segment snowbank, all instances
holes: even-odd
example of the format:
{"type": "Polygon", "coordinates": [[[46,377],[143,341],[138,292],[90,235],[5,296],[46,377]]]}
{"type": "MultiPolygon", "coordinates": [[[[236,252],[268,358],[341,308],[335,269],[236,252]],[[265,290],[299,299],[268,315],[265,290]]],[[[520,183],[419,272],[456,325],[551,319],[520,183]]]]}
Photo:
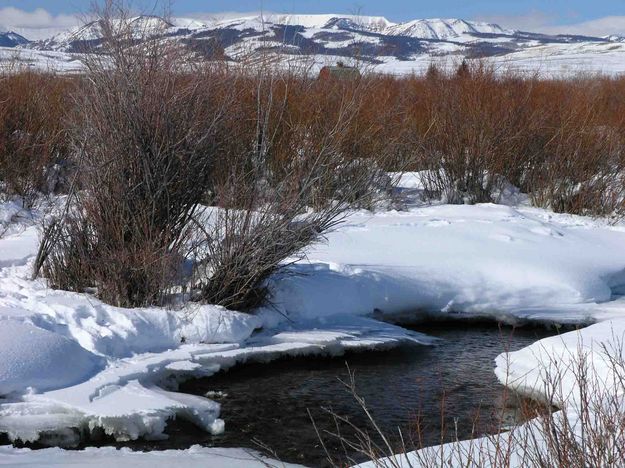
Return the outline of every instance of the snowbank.
{"type": "Polygon", "coordinates": [[[408,212],[354,213],[342,228],[329,236],[328,243],[312,249],[306,260],[293,269],[300,274],[275,281],[273,302],[292,318],[310,317],[328,314],[370,314],[377,312],[383,315],[416,319],[434,315],[446,317],[489,317],[512,322],[527,320],[568,322],[568,311],[582,303],[586,310],[584,317],[576,317],[577,322],[592,321],[594,311],[604,311],[600,304],[611,300],[613,292],[625,283],[625,233],[622,227],[614,227],[588,218],[554,214],[540,209],[485,204],[473,206],[435,206],[413,209],[408,212]]]}
{"type": "Polygon", "coordinates": [[[11,447],[0,447],[0,465],[29,467],[72,466],[99,468],[109,468],[113,466],[130,466],[140,468],[153,468],[178,466],[182,464],[187,468],[249,468],[273,466],[294,467],[299,465],[286,464],[266,458],[260,454],[250,450],[226,448],[210,448],[194,446],[186,450],[172,450],[149,452],[134,452],[128,449],[100,448],[90,448],[80,451],[67,451],[60,449],[47,449],[34,451],[27,449],[15,449],[11,447]]]}
{"type": "MultiPolygon", "coordinates": [[[[624,395],[594,395],[596,391],[605,392],[622,389],[620,362],[625,362],[625,317],[598,323],[580,330],[542,339],[527,347],[517,351],[500,355],[496,359],[496,374],[501,383],[522,393],[538,399],[546,399],[566,408],[553,414],[555,424],[570,428],[580,440],[584,437],[591,439],[593,435],[583,435],[579,416],[582,411],[605,411],[604,415],[622,415],[622,411],[613,406],[624,395]],[[580,397],[585,392],[594,392],[589,397],[590,403],[585,407],[581,406],[580,397]],[[575,374],[579,371],[582,362],[587,373],[582,379],[593,379],[583,382],[575,374]],[[581,383],[584,387],[584,392],[580,388],[581,383]]],[[[536,465],[536,460],[531,458],[540,450],[546,455],[545,427],[535,419],[498,435],[445,444],[361,464],[359,468],[394,467],[428,468],[433,465],[495,467],[500,466],[504,456],[509,456],[509,463],[503,463],[511,468],[522,468],[536,465]]],[[[598,433],[609,430],[604,424],[615,419],[600,420],[600,415],[598,424],[592,427],[598,433]]]]}
{"type": "Polygon", "coordinates": [[[219,418],[220,404],[204,398],[174,392],[179,379],[208,376],[246,361],[268,361],[287,356],[324,355],[338,355],[349,349],[370,349],[383,348],[405,343],[429,344],[433,340],[424,335],[365,318],[330,317],[320,321],[311,321],[259,335],[242,344],[189,344],[167,351],[137,355],[112,362],[107,368],[81,384],[59,390],[25,395],[21,400],[0,405],[0,432],[6,433],[11,440],[50,442],[70,446],[78,442],[80,434],[100,429],[117,440],[134,440],[140,437],[155,439],[163,438],[167,421],[174,417],[184,418],[206,431],[217,434],[224,430],[224,421],[219,418]]]}
{"type": "MultiPolygon", "coordinates": [[[[182,342],[191,343],[207,342],[214,343],[224,343],[239,342],[249,337],[262,323],[259,318],[252,315],[229,311],[219,306],[190,306],[180,310],[168,310],[160,308],[148,308],[126,309],[107,305],[88,295],[47,289],[44,281],[29,281],[30,263],[25,266],[0,270],[0,319],[6,318],[30,322],[38,327],[74,340],[90,352],[109,358],[127,357],[136,353],[155,352],[178,347],[182,342]]],[[[13,239],[0,239],[0,251],[4,251],[6,242],[13,239]]]]}
{"type": "Polygon", "coordinates": [[[84,380],[103,367],[101,360],[80,346],[76,342],[54,333],[36,327],[30,324],[12,320],[2,320],[0,324],[0,395],[5,395],[22,390],[28,387],[32,387],[32,391],[44,391],[74,384],[84,380]]]}
{"type": "MultiPolygon", "coordinates": [[[[615,375],[615,362],[625,362],[625,317],[598,323],[580,330],[543,339],[518,351],[500,355],[496,360],[495,373],[502,384],[506,385],[521,393],[540,398],[544,396],[546,383],[554,379],[558,385],[558,392],[553,396],[558,404],[576,407],[581,406],[580,397],[580,380],[575,374],[582,362],[587,368],[587,378],[601,383],[599,387],[607,390],[621,388],[617,382],[619,376],[615,375]]],[[[593,388],[594,383],[587,383],[593,388]]]]}

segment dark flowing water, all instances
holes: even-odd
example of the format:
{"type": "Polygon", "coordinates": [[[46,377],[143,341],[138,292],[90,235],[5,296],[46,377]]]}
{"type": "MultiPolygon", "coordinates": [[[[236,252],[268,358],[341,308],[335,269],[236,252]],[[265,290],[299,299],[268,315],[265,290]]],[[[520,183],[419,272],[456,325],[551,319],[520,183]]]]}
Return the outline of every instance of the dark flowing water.
{"type": "MultiPolygon", "coordinates": [[[[442,324],[438,326],[414,327],[419,331],[442,339],[436,346],[407,346],[389,351],[352,353],[338,358],[308,358],[286,359],[267,364],[247,364],[209,378],[186,382],[179,390],[183,392],[208,396],[222,403],[222,417],[226,422],[226,431],[222,435],[212,436],[183,421],[174,421],[168,425],[169,440],[156,442],[142,441],[112,445],[127,446],[139,450],[160,450],[170,448],[186,448],[192,445],[259,448],[259,444],[271,449],[274,457],[286,462],[300,463],[311,466],[327,466],[325,454],[310,418],[309,411],[321,432],[335,430],[333,418],[321,409],[326,406],[360,427],[366,428],[367,421],[355,400],[338,380],[347,378],[346,363],[355,375],[358,394],[365,399],[379,426],[397,443],[397,428],[401,428],[406,438],[420,439],[425,446],[439,443],[443,432],[446,440],[453,438],[456,429],[460,438],[470,437],[476,420],[478,433],[491,432],[500,420],[508,423],[521,422],[518,397],[506,393],[493,374],[494,358],[505,350],[517,350],[553,333],[542,329],[523,329],[499,328],[493,325],[442,324]]],[[[326,444],[335,460],[345,463],[350,459],[363,460],[352,451],[342,449],[336,438],[324,436],[326,444]]],[[[350,439],[354,434],[344,423],[342,433],[350,439]]]]}

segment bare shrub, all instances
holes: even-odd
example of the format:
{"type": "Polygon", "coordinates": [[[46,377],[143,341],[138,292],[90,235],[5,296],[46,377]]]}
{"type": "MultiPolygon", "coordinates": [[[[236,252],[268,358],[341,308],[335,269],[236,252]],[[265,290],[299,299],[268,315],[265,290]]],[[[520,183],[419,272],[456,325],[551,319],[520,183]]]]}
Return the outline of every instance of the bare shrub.
{"type": "Polygon", "coordinates": [[[553,356],[542,362],[541,380],[542,408],[538,410],[536,418],[529,423],[525,429],[515,431],[511,437],[511,443],[516,449],[519,458],[528,466],[544,468],[549,467],[616,467],[625,465],[625,409],[623,402],[625,387],[625,367],[623,338],[612,333],[610,345],[602,344],[593,349],[579,339],[576,348],[570,349],[561,356],[553,356]],[[554,407],[560,408],[554,414],[547,410],[554,407]]]}
{"type": "Polygon", "coordinates": [[[3,195],[19,196],[26,207],[32,207],[40,193],[51,193],[61,188],[55,174],[65,161],[67,154],[67,145],[64,122],[66,108],[64,104],[71,92],[72,80],[56,76],[50,73],[42,73],[15,68],[5,70],[0,77],[0,180],[3,195]]]}
{"type": "Polygon", "coordinates": [[[543,83],[538,91],[536,107],[541,110],[543,123],[541,156],[528,172],[527,184],[534,204],[551,208],[555,211],[581,214],[606,215],[622,213],[625,201],[623,189],[623,139],[618,126],[611,124],[607,118],[600,96],[603,83],[594,84],[586,81],[565,83],[543,83]]]}
{"type": "Polygon", "coordinates": [[[410,161],[410,167],[420,172],[426,198],[452,203],[499,202],[502,188],[509,182],[528,194],[535,205],[552,208],[556,211],[593,215],[622,215],[624,206],[623,159],[624,101],[619,97],[625,80],[601,78],[562,81],[520,77],[490,68],[482,64],[466,62],[460,69],[462,73],[446,74],[432,67],[424,77],[411,77],[399,80],[396,84],[404,98],[396,100],[397,113],[402,116],[403,140],[407,150],[397,154],[418,155],[410,161]]]}
{"type": "Polygon", "coordinates": [[[448,203],[466,203],[495,202],[504,180],[518,178],[516,171],[529,149],[526,134],[532,122],[532,110],[527,104],[532,83],[527,80],[498,77],[493,70],[481,65],[470,66],[465,61],[457,74],[452,77],[428,76],[425,85],[425,102],[428,126],[418,139],[424,172],[422,177],[426,193],[433,198],[439,198],[448,203]]]}
{"type": "Polygon", "coordinates": [[[374,81],[360,80],[323,85],[299,70],[281,71],[261,66],[247,74],[216,65],[191,63],[184,49],[172,41],[162,41],[147,30],[139,39],[136,24],[120,3],[108,2],[98,22],[104,38],[97,53],[86,57],[87,75],[79,86],[70,129],[77,173],[76,184],[62,218],[48,225],[34,271],[41,269],[53,287],[79,291],[94,287],[101,299],[120,306],[138,306],[157,302],[175,285],[189,287],[193,299],[245,310],[256,307],[266,299],[265,281],[341,221],[348,208],[366,205],[373,208],[379,199],[388,198],[393,180],[384,174],[385,158],[395,150],[390,139],[382,149],[373,139],[359,147],[364,126],[349,130],[357,119],[368,123],[372,114],[365,112],[365,98],[374,81]],[[183,261],[191,256],[196,262],[195,274],[188,285],[181,271],[183,261]],[[215,206],[205,212],[201,201],[215,206]]]}
{"type": "Polygon", "coordinates": [[[137,32],[122,14],[112,17],[121,10],[105,10],[100,19],[106,55],[91,55],[86,58],[87,73],[78,91],[71,126],[71,141],[76,157],[79,190],[72,194],[64,218],[49,227],[36,268],[41,268],[53,287],[79,291],[92,286],[104,301],[121,306],[137,306],[157,302],[165,290],[172,285],[181,265],[190,221],[205,191],[218,146],[215,137],[217,125],[224,111],[221,101],[212,95],[223,96],[223,81],[206,68],[194,69],[192,74],[183,72],[188,65],[177,49],[157,40],[145,41],[138,47],[128,45],[137,32]]]}
{"type": "MultiPolygon", "coordinates": [[[[292,72],[261,70],[255,78],[254,94],[243,102],[256,102],[254,115],[247,118],[248,126],[236,133],[237,137],[227,153],[227,165],[221,169],[219,179],[214,188],[217,208],[211,211],[206,229],[197,270],[196,298],[232,308],[247,310],[262,304],[267,298],[266,280],[301,256],[310,245],[321,240],[325,234],[340,223],[348,210],[363,204],[374,206],[376,197],[381,195],[394,184],[378,166],[390,152],[376,151],[374,159],[370,154],[347,143],[358,141],[348,130],[365,104],[367,82],[334,83],[329,89],[296,70],[292,72]]],[[[247,107],[240,111],[244,114],[251,108],[247,107]]]]}

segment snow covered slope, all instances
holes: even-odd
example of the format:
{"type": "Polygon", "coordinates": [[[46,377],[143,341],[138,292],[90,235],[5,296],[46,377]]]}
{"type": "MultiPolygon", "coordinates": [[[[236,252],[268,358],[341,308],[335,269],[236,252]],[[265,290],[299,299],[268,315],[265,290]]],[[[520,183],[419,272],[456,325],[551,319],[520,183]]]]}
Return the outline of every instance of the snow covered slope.
{"type": "Polygon", "coordinates": [[[502,35],[513,35],[515,31],[506,30],[495,24],[479,22],[472,22],[459,19],[421,19],[391,26],[385,29],[385,33],[389,35],[403,36],[444,41],[458,39],[465,35],[485,34],[502,35]]]}
{"type": "Polygon", "coordinates": [[[15,32],[11,31],[3,32],[0,29],[0,47],[15,47],[27,44],[29,42],[26,38],[15,32]]]}
{"type": "MultiPolygon", "coordinates": [[[[78,52],[86,50],[98,44],[101,40],[103,35],[102,29],[102,24],[98,21],[94,21],[81,26],[60,33],[48,39],[37,42],[36,48],[42,50],[50,50],[68,52],[78,52]]],[[[114,22],[112,27],[119,29],[118,33],[130,33],[133,37],[138,39],[153,35],[161,34],[175,26],[161,18],[153,16],[140,16],[131,19],[128,23],[114,22]],[[127,27],[131,31],[126,31],[127,27]]],[[[192,22],[182,19],[176,23],[182,25],[179,27],[201,27],[204,23],[196,22],[192,22]]]]}
{"type": "MultiPolygon", "coordinates": [[[[263,17],[264,21],[268,24],[277,24],[297,26],[302,26],[306,28],[310,28],[321,29],[335,27],[354,27],[359,29],[375,31],[383,31],[395,24],[383,17],[377,16],[363,16],[351,15],[329,14],[311,14],[307,15],[297,14],[282,15],[278,14],[270,14],[263,17]]],[[[247,19],[258,18],[256,17],[251,17],[247,19]]]]}
{"type": "Polygon", "coordinates": [[[75,54],[60,52],[35,50],[18,47],[0,47],[0,70],[5,67],[12,69],[16,65],[42,71],[47,71],[49,70],[61,73],[71,73],[78,72],[84,69],[80,54],[75,54]]]}

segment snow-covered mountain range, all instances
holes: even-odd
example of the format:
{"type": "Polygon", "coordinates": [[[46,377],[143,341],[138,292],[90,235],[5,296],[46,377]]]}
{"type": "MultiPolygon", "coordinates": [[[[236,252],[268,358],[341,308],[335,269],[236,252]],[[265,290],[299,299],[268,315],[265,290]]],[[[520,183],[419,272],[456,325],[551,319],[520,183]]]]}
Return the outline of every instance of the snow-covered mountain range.
{"type": "MultiPolygon", "coordinates": [[[[353,49],[358,48],[362,56],[362,45],[367,46],[364,55],[372,59],[387,52],[394,56],[407,58],[411,55],[419,54],[432,47],[431,41],[461,45],[465,48],[474,48],[482,43],[497,44],[528,40],[527,34],[519,34],[515,31],[503,29],[499,25],[454,19],[422,19],[396,24],[383,17],[364,17],[345,15],[270,15],[262,17],[255,16],[210,22],[179,18],[168,21],[150,16],[142,16],[132,19],[131,26],[140,35],[147,33],[183,39],[188,42],[211,41],[225,48],[245,44],[258,48],[286,45],[292,53],[326,53],[330,51],[346,56],[353,55],[353,49]]],[[[96,47],[101,36],[99,23],[94,22],[63,32],[43,40],[35,41],[27,46],[34,49],[76,52],[96,47]]],[[[553,41],[563,41],[560,36],[553,41]]]]}
{"type": "MultiPolygon", "coordinates": [[[[454,19],[420,19],[396,24],[382,17],[339,15],[272,15],[209,21],[181,18],[166,20],[152,16],[140,16],[133,19],[131,26],[138,39],[147,35],[179,41],[195,53],[208,57],[220,56],[233,61],[261,51],[275,53],[293,59],[309,57],[320,63],[354,58],[377,67],[386,72],[401,73],[420,71],[433,61],[484,58],[507,64],[512,68],[527,69],[535,68],[539,61],[547,68],[567,69],[570,73],[581,66],[582,71],[617,73],[625,72],[625,42],[622,36],[593,37],[578,35],[551,35],[505,29],[495,24],[454,19]]],[[[101,42],[100,26],[97,21],[38,40],[28,41],[14,33],[0,33],[0,46],[27,50],[33,58],[37,51],[71,54],[98,50],[101,42]]]]}

